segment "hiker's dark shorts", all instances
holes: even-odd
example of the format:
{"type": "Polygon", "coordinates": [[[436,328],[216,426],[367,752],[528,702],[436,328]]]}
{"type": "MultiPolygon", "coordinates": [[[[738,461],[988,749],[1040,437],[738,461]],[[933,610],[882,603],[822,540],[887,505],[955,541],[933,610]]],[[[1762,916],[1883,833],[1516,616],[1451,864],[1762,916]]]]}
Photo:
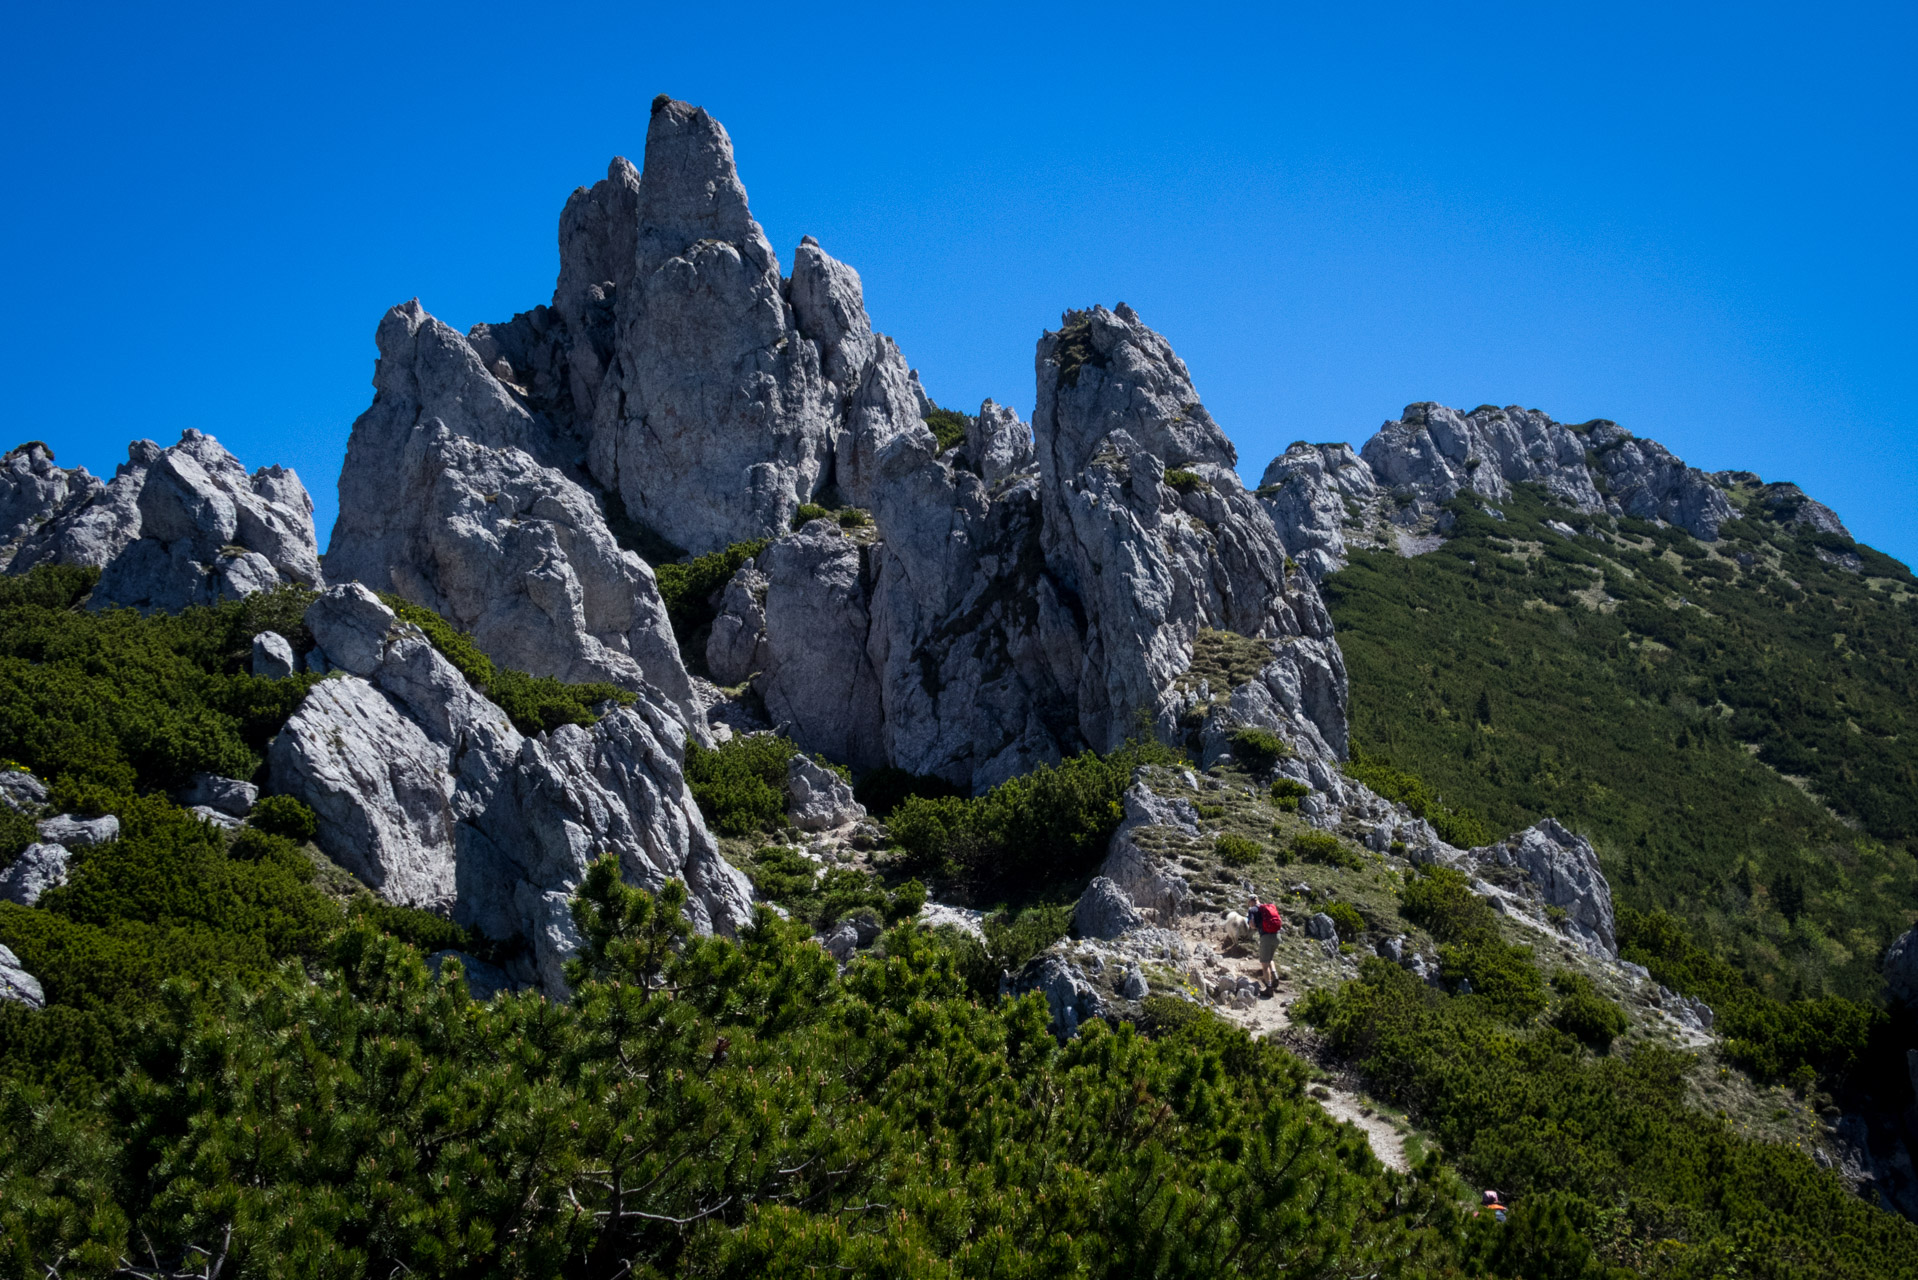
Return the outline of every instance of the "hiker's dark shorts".
{"type": "Polygon", "coordinates": [[[1263,933],[1259,934],[1259,957],[1261,963],[1269,963],[1273,960],[1279,938],[1279,933],[1263,933]]]}

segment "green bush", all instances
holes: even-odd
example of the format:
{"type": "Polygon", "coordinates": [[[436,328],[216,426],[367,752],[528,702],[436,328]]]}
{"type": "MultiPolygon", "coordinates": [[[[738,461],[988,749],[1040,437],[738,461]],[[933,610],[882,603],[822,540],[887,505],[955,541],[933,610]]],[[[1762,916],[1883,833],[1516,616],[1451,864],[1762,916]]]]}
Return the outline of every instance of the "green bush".
{"type": "Polygon", "coordinates": [[[1291,839],[1289,851],[1294,860],[1355,869],[1363,866],[1362,860],[1334,835],[1321,831],[1309,829],[1296,832],[1291,839]]]}
{"type": "Polygon", "coordinates": [[[604,682],[574,684],[494,665],[468,634],[461,632],[434,611],[387,592],[379,596],[401,620],[419,627],[436,649],[452,663],[478,691],[499,706],[521,732],[530,735],[551,731],[565,724],[592,725],[598,718],[593,708],[602,703],[631,704],[637,695],[604,682]]]}
{"type": "Polygon", "coordinates": [[[1096,1020],[1066,1044],[1053,1039],[1045,999],[974,1000],[950,950],[920,930],[888,934],[884,959],[858,961],[842,975],[800,927],[763,915],[737,941],[693,936],[678,883],[647,898],[602,864],[586,883],[576,916],[584,940],[568,1003],[523,996],[473,1003],[460,983],[434,978],[410,947],[362,926],[343,932],[314,979],[294,973],[166,1008],[114,1094],[0,1090],[0,1232],[11,1259],[65,1264],[61,1274],[108,1274],[123,1259],[182,1275],[224,1256],[227,1275],[246,1276],[296,1260],[303,1274],[556,1276],[935,1275],[984,1272],[1013,1275],[1363,1275],[1406,1256],[1438,1271],[1458,1271],[1464,1256],[1443,1180],[1393,1176],[1302,1094],[1302,1071],[1284,1051],[1207,1018],[1150,1039],[1096,1020]]]}
{"type": "Polygon", "coordinates": [[[1229,833],[1218,836],[1214,843],[1214,851],[1226,865],[1233,867],[1247,867],[1259,861],[1265,856],[1265,851],[1259,843],[1246,837],[1229,833]]]}
{"type": "Polygon", "coordinates": [[[859,508],[848,507],[840,510],[837,514],[837,520],[841,527],[850,529],[870,526],[873,522],[869,513],[859,508]]]}
{"type": "Polygon", "coordinates": [[[938,452],[942,453],[963,443],[972,419],[966,414],[948,409],[934,408],[925,415],[924,422],[934,434],[938,452]]]}
{"type": "Polygon", "coordinates": [[[773,734],[736,735],[712,750],[688,740],[685,769],[690,792],[710,825],[723,835],[742,836],[784,828],[789,797],[786,781],[789,762],[798,749],[789,739],[773,734]]]}
{"type": "Polygon", "coordinates": [[[1310,794],[1311,788],[1305,784],[1286,777],[1281,777],[1274,780],[1270,785],[1268,793],[1273,802],[1283,811],[1296,812],[1303,797],[1310,794]]]}
{"type": "Polygon", "coordinates": [[[252,634],[248,623],[296,593],[145,617],[129,609],[90,611],[81,606],[98,572],[44,566],[20,577],[0,580],[0,755],[26,767],[49,784],[55,805],[80,812],[107,812],[139,793],[177,790],[200,771],[246,779],[258,770],[266,743],[286,721],[315,679],[307,674],[272,681],[247,674],[252,634]]]}
{"type": "Polygon", "coordinates": [[[722,550],[696,557],[684,563],[660,563],[654,569],[658,586],[676,637],[682,646],[692,643],[702,628],[709,627],[716,614],[711,599],[726,586],[744,564],[755,557],[771,543],[766,538],[734,543],[722,550]]]}
{"type": "Polygon", "coordinates": [[[1333,920],[1339,939],[1344,942],[1353,942],[1363,934],[1367,926],[1364,918],[1357,908],[1347,902],[1335,901],[1324,906],[1322,911],[1333,920]]]}
{"type": "Polygon", "coordinates": [[[1210,491],[1211,486],[1200,474],[1186,469],[1170,468],[1164,472],[1165,483],[1180,493],[1189,494],[1202,490],[1210,491]]]}
{"type": "Polygon", "coordinates": [[[1620,1006],[1600,995],[1590,978],[1581,974],[1566,972],[1555,976],[1551,984],[1561,995],[1552,1015],[1552,1024],[1599,1053],[1606,1053],[1615,1039],[1624,1033],[1628,1019],[1620,1006]]]}
{"type": "Polygon", "coordinates": [[[267,796],[258,801],[248,816],[249,823],[257,829],[298,842],[310,841],[315,838],[318,828],[317,816],[310,808],[296,798],[288,796],[267,796]]]}
{"type": "Polygon", "coordinates": [[[1622,907],[1617,914],[1620,958],[1646,966],[1654,979],[1678,992],[1704,1000],[1715,1012],[1714,1032],[1722,1038],[1726,1055],[1763,1080],[1781,1080],[1807,1070],[1833,1084],[1841,1082],[1863,1058],[1874,1035],[1888,1021],[1884,1009],[1836,996],[1780,1000],[1765,993],[1737,968],[1695,943],[1683,921],[1666,912],[1645,913],[1622,907]]]}
{"type": "Polygon", "coordinates": [[[0,869],[6,869],[31,844],[39,840],[37,824],[32,816],[17,812],[4,805],[0,805],[0,869]]]}
{"type": "Polygon", "coordinates": [[[813,520],[833,518],[833,512],[827,508],[813,503],[801,503],[792,518],[790,527],[796,531],[813,520]]]}
{"type": "Polygon", "coordinates": [[[1007,892],[1084,875],[1103,856],[1110,837],[1124,815],[1120,800],[1140,764],[1173,762],[1182,759],[1161,743],[1133,742],[1106,756],[1088,752],[1008,781],[975,799],[907,797],[887,819],[892,838],[918,874],[939,876],[978,889],[991,886],[1007,892]]]}
{"type": "Polygon", "coordinates": [[[1350,746],[1350,760],[1342,766],[1342,771],[1388,800],[1406,805],[1414,815],[1428,820],[1442,840],[1462,848],[1482,847],[1496,840],[1496,835],[1482,819],[1469,811],[1448,806],[1428,784],[1413,774],[1392,767],[1376,757],[1367,755],[1355,739],[1350,746]]]}
{"type": "Polygon", "coordinates": [[[1293,755],[1291,749],[1275,732],[1250,727],[1235,729],[1229,736],[1228,741],[1235,757],[1254,770],[1264,770],[1279,760],[1293,755]]]}

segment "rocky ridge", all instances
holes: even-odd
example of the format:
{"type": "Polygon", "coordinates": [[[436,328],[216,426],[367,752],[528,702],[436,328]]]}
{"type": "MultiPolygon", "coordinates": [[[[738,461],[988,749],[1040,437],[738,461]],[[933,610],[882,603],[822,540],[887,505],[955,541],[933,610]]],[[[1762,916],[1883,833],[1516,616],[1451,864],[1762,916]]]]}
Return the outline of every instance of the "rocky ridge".
{"type": "Polygon", "coordinates": [[[1789,522],[1805,524],[1820,532],[1849,536],[1835,514],[1791,484],[1766,484],[1749,471],[1708,473],[1687,466],[1662,446],[1603,419],[1567,426],[1536,410],[1485,405],[1464,413],[1426,401],[1407,406],[1400,419],[1384,424],[1356,455],[1347,445],[1296,443],[1268,465],[1257,491],[1289,546],[1293,547],[1316,581],[1344,566],[1348,546],[1390,548],[1409,555],[1434,548],[1452,521],[1442,504],[1461,494],[1471,494],[1494,511],[1518,483],[1539,484],[1555,504],[1587,516],[1639,518],[1678,526],[1705,542],[1716,541],[1719,527],[1738,513],[1732,494],[1755,499],[1789,522]]]}

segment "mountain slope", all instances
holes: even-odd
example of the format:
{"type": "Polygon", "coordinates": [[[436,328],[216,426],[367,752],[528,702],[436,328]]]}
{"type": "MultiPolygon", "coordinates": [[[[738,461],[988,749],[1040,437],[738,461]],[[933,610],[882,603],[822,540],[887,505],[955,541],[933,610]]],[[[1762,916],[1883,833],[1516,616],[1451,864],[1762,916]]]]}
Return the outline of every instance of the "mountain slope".
{"type": "Polygon", "coordinates": [[[1911,656],[1918,629],[1911,573],[1871,551],[1760,512],[1726,523],[1716,544],[1628,518],[1616,524],[1555,507],[1536,489],[1521,489],[1493,511],[1469,495],[1447,503],[1453,524],[1441,548],[1416,558],[1363,549],[1323,584],[1352,677],[1353,736],[1367,752],[1420,776],[1501,831],[1551,814],[1591,834],[1622,903],[1671,910],[1779,993],[1832,990],[1867,998],[1878,991],[1877,958],[1918,909],[1918,879],[1911,856],[1918,721],[1911,656]]]}

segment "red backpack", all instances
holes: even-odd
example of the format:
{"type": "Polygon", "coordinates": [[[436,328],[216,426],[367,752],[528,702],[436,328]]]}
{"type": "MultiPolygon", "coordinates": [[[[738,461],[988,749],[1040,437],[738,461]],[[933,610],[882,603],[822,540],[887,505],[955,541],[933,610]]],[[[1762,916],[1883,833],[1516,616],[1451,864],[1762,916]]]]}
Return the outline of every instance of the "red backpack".
{"type": "Polygon", "coordinates": [[[1283,922],[1279,910],[1272,904],[1259,904],[1253,911],[1252,920],[1260,932],[1266,934],[1275,934],[1281,931],[1283,922]]]}

